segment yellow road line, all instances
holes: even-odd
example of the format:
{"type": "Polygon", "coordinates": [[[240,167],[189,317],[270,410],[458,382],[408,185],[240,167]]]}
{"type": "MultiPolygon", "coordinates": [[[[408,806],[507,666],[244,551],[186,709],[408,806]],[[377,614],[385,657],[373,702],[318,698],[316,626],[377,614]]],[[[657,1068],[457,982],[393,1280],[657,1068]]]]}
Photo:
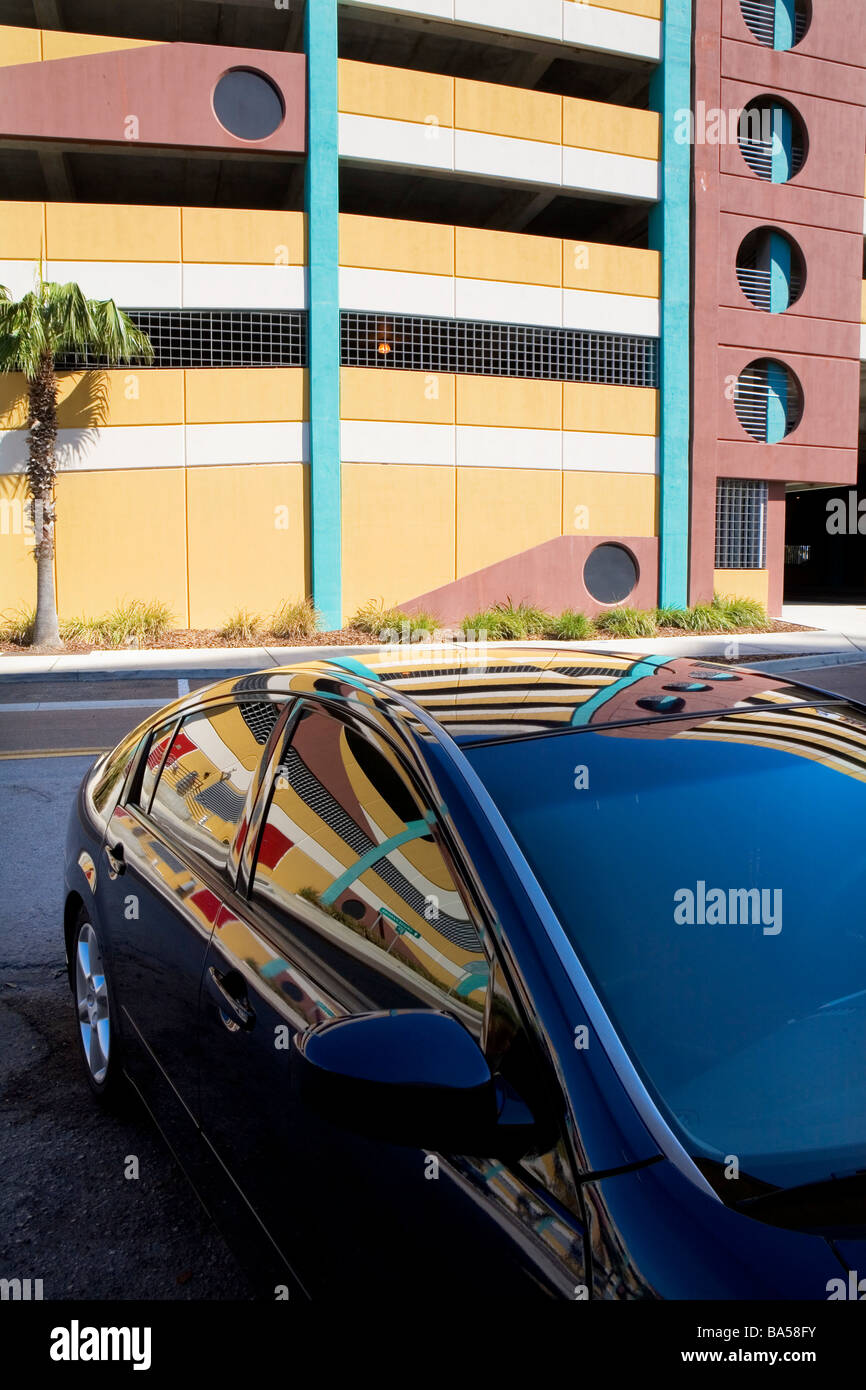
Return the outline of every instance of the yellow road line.
{"type": "Polygon", "coordinates": [[[21,750],[9,752],[0,752],[0,760],[31,759],[41,758],[60,757],[90,756],[108,751],[107,748],[92,748],[88,749],[38,750],[21,750]]]}

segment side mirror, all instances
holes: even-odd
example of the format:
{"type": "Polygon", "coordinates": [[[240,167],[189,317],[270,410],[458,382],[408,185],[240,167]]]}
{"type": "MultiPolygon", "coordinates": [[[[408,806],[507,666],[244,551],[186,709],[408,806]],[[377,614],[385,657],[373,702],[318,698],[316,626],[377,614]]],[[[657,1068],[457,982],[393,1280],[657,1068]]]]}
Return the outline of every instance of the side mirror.
{"type": "Polygon", "coordinates": [[[487,1156],[521,1155],[533,1147],[534,1124],[532,1114],[490,1071],[486,1059],[472,1036],[450,1015],[430,1010],[395,1010],[328,1021],[293,1037],[300,1099],[332,1123],[370,1139],[406,1146],[487,1156]]]}

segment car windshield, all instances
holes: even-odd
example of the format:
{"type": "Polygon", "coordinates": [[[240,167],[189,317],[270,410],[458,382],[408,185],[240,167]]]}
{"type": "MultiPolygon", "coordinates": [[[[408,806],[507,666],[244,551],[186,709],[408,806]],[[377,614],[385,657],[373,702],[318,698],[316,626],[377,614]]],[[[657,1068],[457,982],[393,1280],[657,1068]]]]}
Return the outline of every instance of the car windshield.
{"type": "Polygon", "coordinates": [[[490,792],[537,877],[632,1059],[686,1148],[694,1155],[723,1163],[736,1155],[741,1173],[784,1187],[866,1167],[866,813],[866,723],[852,707],[808,709],[801,705],[691,721],[658,721],[625,729],[584,731],[466,746],[463,750],[490,792]]]}

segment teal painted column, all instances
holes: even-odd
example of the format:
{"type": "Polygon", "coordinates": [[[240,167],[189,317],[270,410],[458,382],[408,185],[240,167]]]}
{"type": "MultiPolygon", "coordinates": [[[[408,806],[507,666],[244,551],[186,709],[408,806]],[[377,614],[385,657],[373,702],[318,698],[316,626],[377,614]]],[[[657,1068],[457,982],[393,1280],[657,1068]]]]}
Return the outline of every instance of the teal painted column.
{"type": "Polygon", "coordinates": [[[784,440],[787,430],[788,382],[787,373],[780,363],[769,363],[767,371],[767,413],[766,442],[771,444],[784,440]]]}
{"type": "Polygon", "coordinates": [[[779,51],[792,49],[795,43],[795,0],[775,0],[774,35],[774,48],[779,51]]]}
{"type": "Polygon", "coordinates": [[[675,130],[682,125],[683,113],[691,110],[692,0],[666,0],[663,21],[663,61],[651,80],[650,105],[662,118],[661,201],[650,211],[649,246],[661,253],[660,425],[659,528],[659,604],[680,607],[688,603],[690,402],[691,362],[690,323],[691,312],[690,241],[691,201],[691,143],[675,138],[675,130]]]}
{"type": "Polygon", "coordinates": [[[781,313],[787,311],[790,304],[792,263],[791,246],[787,239],[776,232],[771,232],[769,239],[770,305],[770,312],[781,313]]]}
{"type": "Polygon", "coordinates": [[[307,155],[305,173],[305,204],[307,240],[310,523],[311,577],[312,596],[328,629],[342,627],[341,539],[339,236],[338,81],[337,0],[306,0],[304,42],[307,64],[307,155]]]}
{"type": "Polygon", "coordinates": [[[772,110],[772,132],[771,181],[776,184],[788,182],[792,174],[793,128],[791,113],[782,107],[774,106],[772,110]]]}

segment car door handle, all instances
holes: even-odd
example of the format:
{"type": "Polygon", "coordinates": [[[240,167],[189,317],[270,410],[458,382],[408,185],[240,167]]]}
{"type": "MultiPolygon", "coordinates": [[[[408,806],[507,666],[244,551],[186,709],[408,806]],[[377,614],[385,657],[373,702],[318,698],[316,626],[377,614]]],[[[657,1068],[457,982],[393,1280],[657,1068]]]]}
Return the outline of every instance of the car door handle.
{"type": "Polygon", "coordinates": [[[255,1015],[247,1000],[242,977],[236,970],[223,974],[212,965],[207,972],[214,989],[231,1017],[227,1018],[221,1009],[222,1020],[231,1031],[241,1029],[249,1030],[255,1022],[255,1015]]]}
{"type": "Polygon", "coordinates": [[[113,846],[105,845],[105,853],[108,861],[110,877],[114,878],[124,873],[126,869],[124,848],[120,842],[113,846]]]}

